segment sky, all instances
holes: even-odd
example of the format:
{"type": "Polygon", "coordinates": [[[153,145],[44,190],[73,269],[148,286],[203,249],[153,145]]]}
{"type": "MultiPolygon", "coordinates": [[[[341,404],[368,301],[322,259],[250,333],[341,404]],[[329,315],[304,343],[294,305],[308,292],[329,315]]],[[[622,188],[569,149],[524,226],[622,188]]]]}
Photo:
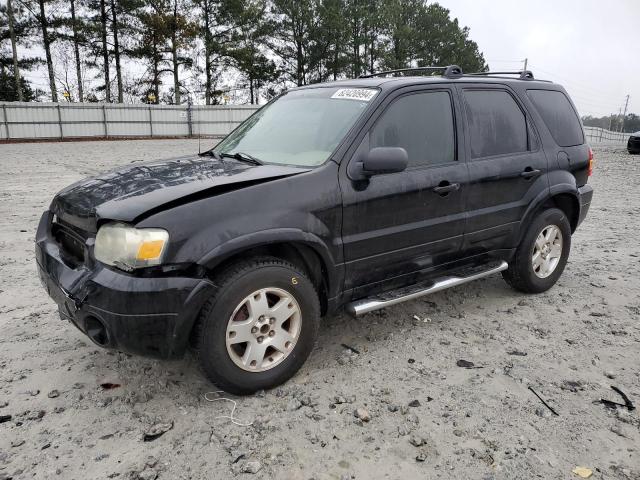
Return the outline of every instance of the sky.
{"type": "Polygon", "coordinates": [[[470,28],[470,38],[478,44],[492,70],[520,70],[524,59],[528,59],[528,68],[536,77],[562,84],[571,96],[581,115],[603,116],[624,109],[626,95],[630,95],[628,112],[640,114],[640,0],[438,0],[440,4],[449,9],[452,17],[458,18],[460,24],[470,28]]]}

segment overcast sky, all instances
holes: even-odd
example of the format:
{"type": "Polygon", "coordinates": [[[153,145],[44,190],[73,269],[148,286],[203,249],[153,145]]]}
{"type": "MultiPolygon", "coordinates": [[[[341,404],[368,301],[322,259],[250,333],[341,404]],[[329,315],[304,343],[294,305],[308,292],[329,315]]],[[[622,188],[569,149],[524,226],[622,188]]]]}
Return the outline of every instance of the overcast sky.
{"type": "Polygon", "coordinates": [[[624,107],[625,95],[630,95],[628,112],[640,113],[640,0],[439,0],[440,4],[451,10],[452,17],[457,17],[461,25],[470,27],[470,38],[477,42],[492,70],[521,69],[523,58],[528,58],[528,67],[536,77],[561,83],[571,95],[581,115],[600,116],[617,112],[624,107]]]}

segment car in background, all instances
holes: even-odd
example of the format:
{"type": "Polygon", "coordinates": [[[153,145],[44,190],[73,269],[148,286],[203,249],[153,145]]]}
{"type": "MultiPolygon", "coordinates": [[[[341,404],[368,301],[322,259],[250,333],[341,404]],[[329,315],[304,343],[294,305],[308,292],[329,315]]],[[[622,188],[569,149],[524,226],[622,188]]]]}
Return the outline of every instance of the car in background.
{"type": "Polygon", "coordinates": [[[631,134],[628,141],[627,145],[627,149],[630,154],[639,154],[640,152],[640,131],[631,134]]]}

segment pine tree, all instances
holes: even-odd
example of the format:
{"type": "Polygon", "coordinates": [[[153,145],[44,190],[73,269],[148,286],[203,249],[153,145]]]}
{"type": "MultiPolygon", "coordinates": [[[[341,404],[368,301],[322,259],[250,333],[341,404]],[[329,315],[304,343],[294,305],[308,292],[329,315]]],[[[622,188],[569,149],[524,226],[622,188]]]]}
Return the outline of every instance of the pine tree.
{"type": "Polygon", "coordinates": [[[316,3],[312,0],[272,0],[272,14],[275,22],[278,26],[270,43],[271,48],[279,57],[281,61],[280,69],[286,75],[286,79],[292,81],[299,86],[307,84],[309,72],[309,56],[313,46],[312,37],[317,18],[316,3]]]}
{"type": "Polygon", "coordinates": [[[74,56],[78,89],[78,96],[79,102],[83,102],[84,98],[82,71],[81,65],[82,65],[80,54],[80,45],[82,41],[80,35],[82,29],[80,21],[76,12],[76,0],[70,0],[69,4],[70,10],[70,23],[72,34],[71,42],[73,43],[74,56]]]}
{"type": "Polygon", "coordinates": [[[12,53],[13,73],[15,84],[15,88],[19,102],[24,100],[24,99],[17,51],[17,38],[15,30],[15,21],[14,12],[11,0],[7,0],[6,13],[8,28],[11,43],[12,53]]]}
{"type": "Polygon", "coordinates": [[[188,13],[189,11],[189,5],[186,0],[173,0],[173,7],[166,23],[168,29],[167,34],[169,41],[169,45],[174,86],[174,100],[177,105],[182,104],[182,92],[183,86],[180,80],[180,68],[188,69],[193,66],[193,59],[187,54],[193,46],[193,41],[197,34],[197,26],[193,21],[188,13]]]}
{"type": "Polygon", "coordinates": [[[273,61],[267,58],[262,47],[274,32],[274,24],[266,19],[267,7],[266,0],[238,0],[236,10],[239,15],[235,20],[244,27],[235,30],[231,38],[230,45],[226,50],[233,61],[233,64],[248,81],[250,104],[258,103],[259,95],[259,89],[276,76],[276,67],[273,61]]]}
{"type": "Polygon", "coordinates": [[[18,54],[18,46],[28,48],[33,46],[35,23],[34,18],[22,4],[11,1],[0,7],[0,71],[2,78],[0,89],[0,100],[9,101],[31,101],[44,92],[33,90],[30,84],[24,77],[23,72],[31,71],[42,62],[38,57],[28,57],[18,54]]]}
{"type": "Polygon", "coordinates": [[[42,46],[45,53],[51,99],[53,102],[57,102],[58,98],[55,77],[55,71],[51,51],[51,47],[57,38],[56,32],[53,26],[47,6],[54,1],[51,0],[37,0],[37,2],[25,2],[24,4],[30,11],[39,28],[42,41],[42,46]]]}

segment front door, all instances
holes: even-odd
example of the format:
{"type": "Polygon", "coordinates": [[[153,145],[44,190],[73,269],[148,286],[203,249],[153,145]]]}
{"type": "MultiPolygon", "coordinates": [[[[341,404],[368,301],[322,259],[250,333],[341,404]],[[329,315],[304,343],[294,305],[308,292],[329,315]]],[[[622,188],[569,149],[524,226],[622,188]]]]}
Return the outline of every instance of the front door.
{"type": "Polygon", "coordinates": [[[464,208],[467,185],[467,166],[458,156],[462,142],[462,132],[459,126],[457,100],[453,89],[441,85],[431,88],[415,87],[396,92],[382,103],[377,113],[370,120],[351,162],[355,162],[360,154],[376,147],[403,147],[408,153],[409,167],[403,172],[373,176],[363,181],[354,181],[349,178],[349,167],[341,168],[340,184],[343,196],[343,241],[346,266],[345,289],[354,289],[354,298],[398,285],[411,283],[417,273],[451,260],[458,255],[462,242],[465,220],[464,208]]]}

